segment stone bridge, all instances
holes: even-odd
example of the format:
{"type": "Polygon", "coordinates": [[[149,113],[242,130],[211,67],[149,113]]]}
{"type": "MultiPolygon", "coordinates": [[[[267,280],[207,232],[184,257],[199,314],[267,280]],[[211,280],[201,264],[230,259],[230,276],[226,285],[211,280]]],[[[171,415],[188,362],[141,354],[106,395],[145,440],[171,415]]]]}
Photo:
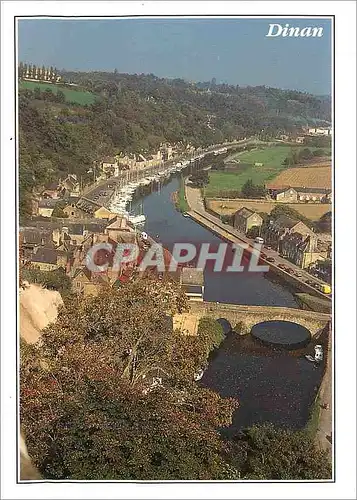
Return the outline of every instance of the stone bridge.
{"type": "Polygon", "coordinates": [[[242,323],[242,333],[249,333],[252,327],[256,324],[265,321],[274,320],[289,321],[303,326],[309,330],[312,336],[316,336],[320,331],[331,319],[331,315],[312,311],[285,307],[240,305],[232,304],[209,302],[192,302],[190,304],[190,312],[198,317],[207,316],[211,317],[215,319],[224,318],[230,322],[233,329],[238,323],[242,323]]]}

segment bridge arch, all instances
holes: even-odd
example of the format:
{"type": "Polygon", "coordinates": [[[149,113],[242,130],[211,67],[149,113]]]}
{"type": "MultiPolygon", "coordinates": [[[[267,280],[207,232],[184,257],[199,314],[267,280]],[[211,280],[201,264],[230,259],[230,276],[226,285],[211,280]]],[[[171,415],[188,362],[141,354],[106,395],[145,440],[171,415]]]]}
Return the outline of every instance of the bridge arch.
{"type": "Polygon", "coordinates": [[[262,322],[276,320],[292,322],[307,328],[311,333],[312,337],[318,335],[321,331],[331,319],[330,314],[292,308],[269,306],[254,306],[207,302],[190,302],[190,310],[192,314],[196,314],[198,317],[207,316],[217,319],[224,318],[231,324],[233,331],[237,324],[241,324],[241,334],[248,334],[255,325],[262,322]]]}

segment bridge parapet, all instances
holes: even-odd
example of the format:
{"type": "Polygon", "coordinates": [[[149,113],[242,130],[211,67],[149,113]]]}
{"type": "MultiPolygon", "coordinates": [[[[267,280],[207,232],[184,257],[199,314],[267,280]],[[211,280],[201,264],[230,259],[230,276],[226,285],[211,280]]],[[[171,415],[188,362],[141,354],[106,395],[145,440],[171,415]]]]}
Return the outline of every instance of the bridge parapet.
{"type": "Polygon", "coordinates": [[[215,319],[224,318],[228,320],[233,328],[239,323],[242,325],[242,334],[250,333],[252,327],[258,323],[271,320],[289,321],[303,326],[309,330],[312,336],[317,335],[320,331],[331,319],[331,315],[312,311],[285,307],[240,305],[223,303],[207,302],[191,302],[190,307],[191,313],[196,314],[200,317],[204,316],[208,316],[215,319]]]}

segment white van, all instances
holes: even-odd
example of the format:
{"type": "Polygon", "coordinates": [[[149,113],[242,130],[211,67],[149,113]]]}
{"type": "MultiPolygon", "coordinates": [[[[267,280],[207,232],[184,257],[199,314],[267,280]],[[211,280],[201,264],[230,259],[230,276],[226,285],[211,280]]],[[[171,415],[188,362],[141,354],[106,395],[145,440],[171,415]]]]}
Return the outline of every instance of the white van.
{"type": "Polygon", "coordinates": [[[254,243],[262,244],[263,246],[264,242],[264,239],[260,237],[256,237],[254,241],[256,242],[254,243]]]}

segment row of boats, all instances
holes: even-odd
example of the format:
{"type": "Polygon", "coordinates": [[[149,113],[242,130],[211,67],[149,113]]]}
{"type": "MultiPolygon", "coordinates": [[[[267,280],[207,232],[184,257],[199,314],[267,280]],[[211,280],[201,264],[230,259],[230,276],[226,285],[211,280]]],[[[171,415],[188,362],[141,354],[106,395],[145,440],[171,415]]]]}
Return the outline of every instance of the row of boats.
{"type": "Polygon", "coordinates": [[[130,182],[118,189],[116,189],[109,207],[111,211],[127,218],[134,226],[139,226],[144,224],[146,220],[146,216],[142,213],[136,214],[131,214],[131,203],[138,188],[144,186],[148,186],[153,183],[161,183],[165,178],[167,179],[173,174],[180,172],[190,165],[191,163],[204,157],[204,153],[185,161],[179,162],[165,170],[160,171],[154,175],[149,176],[130,182]]]}

